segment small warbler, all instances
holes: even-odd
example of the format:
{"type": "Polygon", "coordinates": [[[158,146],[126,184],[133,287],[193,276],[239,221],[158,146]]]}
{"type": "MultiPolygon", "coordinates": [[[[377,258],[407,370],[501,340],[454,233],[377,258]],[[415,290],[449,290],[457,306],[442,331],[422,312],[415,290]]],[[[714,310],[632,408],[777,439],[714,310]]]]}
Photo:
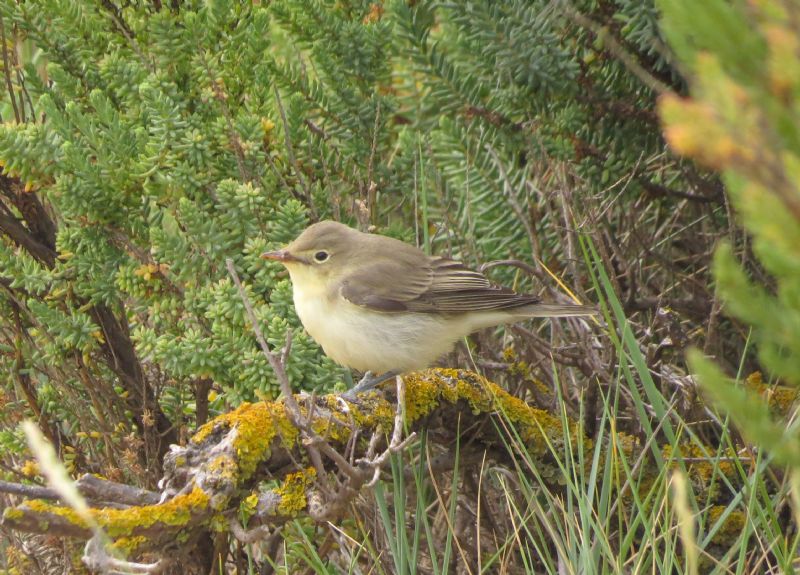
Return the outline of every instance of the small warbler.
{"type": "Polygon", "coordinates": [[[323,221],[310,226],[284,249],[262,253],[261,258],[279,261],[287,268],[293,285],[293,298],[297,313],[307,332],[320,344],[327,355],[339,364],[366,373],[365,377],[353,391],[363,391],[396,374],[425,368],[453,348],[456,341],[479,329],[536,317],[555,317],[591,315],[597,312],[589,306],[546,304],[534,295],[523,294],[492,284],[483,274],[469,269],[459,262],[438,256],[429,256],[414,246],[389,237],[361,232],[335,221],[323,221]]]}

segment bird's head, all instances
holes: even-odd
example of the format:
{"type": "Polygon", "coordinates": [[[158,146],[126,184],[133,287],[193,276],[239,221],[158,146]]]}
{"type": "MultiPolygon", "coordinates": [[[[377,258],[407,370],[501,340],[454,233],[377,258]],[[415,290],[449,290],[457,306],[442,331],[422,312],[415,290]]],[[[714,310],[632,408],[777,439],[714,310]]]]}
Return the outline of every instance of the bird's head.
{"type": "Polygon", "coordinates": [[[309,226],[293,241],[284,248],[261,254],[261,258],[280,262],[288,269],[293,281],[310,281],[326,284],[345,273],[358,259],[359,240],[364,234],[345,225],[337,222],[326,220],[309,226]]]}

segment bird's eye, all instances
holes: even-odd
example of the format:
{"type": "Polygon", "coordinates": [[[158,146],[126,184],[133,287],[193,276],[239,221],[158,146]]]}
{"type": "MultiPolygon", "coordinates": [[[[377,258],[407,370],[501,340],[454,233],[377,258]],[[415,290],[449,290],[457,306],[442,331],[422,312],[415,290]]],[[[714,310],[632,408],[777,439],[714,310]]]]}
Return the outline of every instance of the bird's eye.
{"type": "Polygon", "coordinates": [[[316,262],[321,263],[325,262],[329,257],[329,253],[325,251],[319,251],[314,254],[314,258],[316,262]]]}

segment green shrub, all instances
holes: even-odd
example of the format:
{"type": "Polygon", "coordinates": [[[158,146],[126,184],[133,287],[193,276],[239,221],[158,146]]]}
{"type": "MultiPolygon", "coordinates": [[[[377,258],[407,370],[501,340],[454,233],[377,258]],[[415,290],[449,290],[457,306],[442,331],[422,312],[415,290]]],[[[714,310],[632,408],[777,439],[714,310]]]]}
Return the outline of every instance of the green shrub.
{"type": "MultiPolygon", "coordinates": [[[[727,243],[720,245],[713,263],[718,289],[728,311],[752,328],[753,341],[772,382],[800,385],[800,169],[800,131],[797,120],[797,106],[800,101],[798,28],[788,3],[766,1],[762,6],[749,8],[721,1],[697,3],[664,1],[665,26],[676,52],[692,70],[691,99],[665,98],[660,107],[670,142],[679,151],[721,171],[737,213],[752,238],[752,249],[768,279],[748,277],[727,243]],[[717,23],[708,29],[703,23],[717,23]]],[[[750,438],[768,449],[782,462],[800,466],[797,430],[773,418],[761,389],[750,389],[729,382],[721,370],[699,353],[693,353],[692,362],[704,386],[750,438]]]]}

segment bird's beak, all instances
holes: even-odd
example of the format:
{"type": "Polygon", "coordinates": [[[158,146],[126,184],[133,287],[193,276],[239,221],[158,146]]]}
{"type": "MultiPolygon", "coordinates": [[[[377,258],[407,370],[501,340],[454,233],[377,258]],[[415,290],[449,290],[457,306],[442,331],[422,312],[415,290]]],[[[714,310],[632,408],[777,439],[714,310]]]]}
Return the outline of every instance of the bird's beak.
{"type": "Polygon", "coordinates": [[[277,250],[265,252],[260,255],[261,259],[273,260],[278,261],[282,263],[299,262],[305,261],[295,256],[285,249],[280,249],[282,250],[277,250]]]}

